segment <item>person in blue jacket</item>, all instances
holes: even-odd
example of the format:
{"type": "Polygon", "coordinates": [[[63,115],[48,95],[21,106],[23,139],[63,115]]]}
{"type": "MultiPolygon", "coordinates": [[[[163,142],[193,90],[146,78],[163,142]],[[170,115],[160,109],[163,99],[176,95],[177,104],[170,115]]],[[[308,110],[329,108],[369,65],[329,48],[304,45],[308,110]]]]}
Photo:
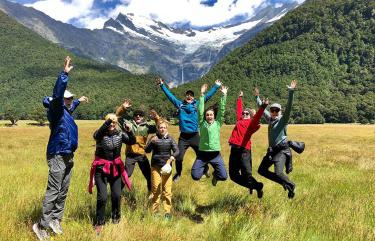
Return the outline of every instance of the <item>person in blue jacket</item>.
{"type": "Polygon", "coordinates": [[[78,144],[78,128],[71,114],[81,102],[88,102],[88,98],[83,96],[78,100],[73,100],[73,94],[66,90],[67,84],[69,79],[68,75],[74,66],[70,66],[71,59],[68,55],[65,59],[64,70],[59,74],[53,90],[53,97],[45,97],[42,104],[47,108],[47,115],[50,125],[50,135],[47,148],[47,161],[49,168],[48,182],[42,208],[42,216],[40,220],[33,225],[33,229],[39,240],[50,239],[47,230],[50,227],[55,234],[62,234],[61,221],[63,216],[65,203],[72,173],[74,152],[77,148],[78,144]]]}
{"type": "MultiPolygon", "coordinates": [[[[180,179],[182,171],[182,164],[185,153],[188,148],[192,147],[196,154],[197,155],[199,151],[199,143],[200,139],[199,135],[198,118],[198,112],[199,100],[194,99],[194,93],[191,89],[186,91],[184,100],[180,100],[175,97],[165,85],[163,80],[159,78],[157,82],[167,97],[178,110],[179,126],[180,130],[180,134],[178,142],[179,154],[176,160],[176,173],[173,178],[173,181],[176,182],[180,179]]],[[[207,102],[217,91],[222,84],[220,80],[216,80],[214,85],[208,92],[205,97],[204,101],[207,102]]],[[[204,172],[208,178],[208,171],[208,165],[204,172]]]]}

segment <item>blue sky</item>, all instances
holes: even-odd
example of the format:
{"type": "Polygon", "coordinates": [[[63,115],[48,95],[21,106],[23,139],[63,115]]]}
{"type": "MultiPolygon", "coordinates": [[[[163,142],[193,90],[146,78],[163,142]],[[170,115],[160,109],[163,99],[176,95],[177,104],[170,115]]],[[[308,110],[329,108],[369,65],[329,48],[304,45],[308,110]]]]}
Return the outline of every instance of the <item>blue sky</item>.
{"type": "Polygon", "coordinates": [[[227,23],[234,20],[242,20],[250,18],[254,13],[255,9],[272,4],[279,6],[285,3],[295,1],[302,2],[305,0],[10,0],[12,1],[33,7],[45,13],[54,19],[80,27],[94,29],[103,27],[104,22],[111,18],[116,18],[119,13],[131,13],[142,16],[149,17],[167,24],[182,23],[188,23],[193,26],[206,26],[219,25],[222,23],[227,23]]]}

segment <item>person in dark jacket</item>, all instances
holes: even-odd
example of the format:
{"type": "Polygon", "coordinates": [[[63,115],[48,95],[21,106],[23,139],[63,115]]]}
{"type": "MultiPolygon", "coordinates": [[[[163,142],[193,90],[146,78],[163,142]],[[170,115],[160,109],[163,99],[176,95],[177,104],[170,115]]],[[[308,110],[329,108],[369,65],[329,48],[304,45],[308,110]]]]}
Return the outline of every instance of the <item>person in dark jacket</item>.
{"type": "Polygon", "coordinates": [[[165,213],[165,219],[171,219],[172,197],[172,182],[171,173],[172,169],[171,164],[179,154],[179,150],[175,141],[168,133],[168,123],[162,120],[159,121],[157,126],[158,130],[157,135],[151,138],[148,142],[145,149],[148,154],[152,151],[151,166],[152,194],[153,192],[152,203],[152,212],[154,213],[158,211],[159,204],[161,199],[163,200],[163,204],[165,213]]]}
{"type": "Polygon", "coordinates": [[[252,175],[251,139],[251,137],[260,127],[259,123],[265,108],[268,104],[268,100],[264,101],[258,110],[255,115],[251,116],[253,111],[249,108],[243,109],[243,93],[241,90],[236,105],[236,123],[228,142],[229,142],[231,149],[229,160],[229,175],[232,181],[244,187],[248,188],[251,194],[253,189],[257,190],[257,194],[258,198],[262,198],[263,194],[263,183],[257,181],[252,175]]]}
{"type": "MultiPolygon", "coordinates": [[[[268,123],[268,136],[269,146],[265,155],[258,169],[259,174],[269,179],[282,185],[285,190],[288,190],[288,197],[292,199],[295,195],[295,183],[290,180],[287,175],[284,174],[283,170],[287,160],[291,158],[291,152],[288,143],[286,132],[286,130],[291,111],[293,101],[294,91],[297,85],[296,81],[292,79],[290,86],[288,86],[288,91],[289,93],[287,105],[283,115],[281,115],[281,105],[277,103],[270,104],[270,112],[266,111],[263,113],[268,123]],[[273,164],[275,167],[275,173],[268,170],[273,164]]],[[[259,96],[259,90],[255,89],[255,93],[258,106],[261,102],[259,96]]]]}
{"type": "MultiPolygon", "coordinates": [[[[184,100],[180,100],[175,97],[165,85],[163,80],[159,78],[157,82],[167,97],[173,104],[177,108],[179,121],[180,134],[178,142],[179,153],[180,153],[176,160],[176,173],[173,178],[173,181],[176,182],[180,179],[182,171],[182,164],[185,153],[188,148],[192,147],[195,152],[197,157],[199,150],[199,146],[200,138],[199,134],[198,117],[198,112],[199,100],[194,99],[194,93],[191,89],[186,91],[184,100]]],[[[217,91],[221,85],[221,80],[216,80],[214,85],[208,92],[205,96],[204,102],[207,102],[217,91]]],[[[209,177],[208,166],[207,165],[204,171],[206,177],[209,177]]]]}
{"type": "Polygon", "coordinates": [[[136,139],[129,125],[125,126],[126,131],[124,132],[120,131],[116,128],[118,121],[115,114],[108,114],[105,118],[104,124],[95,132],[93,136],[96,141],[95,161],[93,161],[90,173],[89,193],[92,193],[92,188],[95,182],[97,189],[97,208],[95,229],[97,233],[100,233],[105,223],[105,210],[107,199],[107,183],[110,183],[112,210],[112,222],[116,224],[120,222],[120,211],[121,197],[122,181],[131,190],[131,185],[126,172],[125,167],[121,158],[121,151],[122,143],[131,144],[135,144],[136,139]]]}
{"type": "Polygon", "coordinates": [[[68,91],[66,91],[67,84],[69,79],[68,74],[74,66],[70,66],[71,59],[68,55],[65,59],[64,70],[59,74],[53,90],[53,96],[44,99],[43,104],[47,109],[47,117],[49,121],[51,133],[49,139],[47,149],[47,161],[49,168],[48,182],[42,208],[42,216],[39,222],[33,224],[33,229],[39,240],[49,239],[47,228],[51,228],[55,234],[63,234],[61,222],[63,216],[65,203],[69,186],[74,162],[73,157],[78,144],[78,128],[71,114],[81,102],[88,102],[87,97],[81,97],[80,100],[73,100],[73,95],[68,91]]]}

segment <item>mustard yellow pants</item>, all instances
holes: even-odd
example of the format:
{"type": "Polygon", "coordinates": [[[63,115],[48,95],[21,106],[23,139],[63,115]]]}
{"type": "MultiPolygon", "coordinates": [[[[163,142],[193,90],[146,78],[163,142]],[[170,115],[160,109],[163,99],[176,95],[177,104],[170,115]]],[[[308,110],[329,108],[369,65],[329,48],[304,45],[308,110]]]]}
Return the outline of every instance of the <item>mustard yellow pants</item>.
{"type": "Polygon", "coordinates": [[[172,205],[171,206],[172,192],[171,193],[172,185],[172,178],[171,173],[167,175],[161,175],[160,172],[161,168],[152,166],[151,169],[151,180],[153,197],[152,200],[152,211],[153,213],[157,212],[159,207],[160,201],[161,198],[162,200],[165,213],[170,213],[172,205]]]}

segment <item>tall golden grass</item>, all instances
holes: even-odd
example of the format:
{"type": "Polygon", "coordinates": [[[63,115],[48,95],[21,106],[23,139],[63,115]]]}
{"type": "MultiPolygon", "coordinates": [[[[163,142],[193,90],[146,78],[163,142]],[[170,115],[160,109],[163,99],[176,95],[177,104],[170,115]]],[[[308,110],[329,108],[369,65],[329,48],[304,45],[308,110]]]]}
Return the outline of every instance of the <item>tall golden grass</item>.
{"type": "MultiPolygon", "coordinates": [[[[101,236],[96,236],[92,226],[96,206],[96,190],[92,196],[87,191],[88,176],[95,149],[92,133],[101,125],[102,121],[78,121],[79,129],[79,147],[76,152],[74,171],[70,188],[63,222],[64,234],[60,236],[54,236],[53,240],[277,240],[375,240],[375,125],[289,125],[288,131],[289,139],[306,141],[307,150],[301,155],[294,154],[294,171],[289,175],[297,184],[296,197],[291,201],[281,186],[259,176],[256,171],[266,148],[267,127],[263,126],[253,137],[253,175],[265,184],[265,191],[263,199],[259,200],[245,189],[228,180],[212,187],[210,180],[203,178],[198,183],[191,180],[190,171],[195,156],[191,149],[186,153],[182,179],[173,186],[173,219],[169,221],[164,220],[163,216],[152,216],[147,207],[147,194],[145,181],[137,166],[133,178],[134,191],[124,193],[122,203],[122,220],[117,226],[108,222],[101,236]]],[[[48,127],[29,126],[23,121],[16,127],[4,127],[4,122],[0,122],[0,240],[36,240],[30,226],[40,218],[42,200],[45,192],[48,171],[45,154],[49,133],[48,127]]],[[[223,126],[222,131],[222,154],[228,169],[229,148],[227,141],[233,126],[223,126]]],[[[170,132],[177,140],[178,128],[171,125],[170,132]]],[[[108,219],[110,216],[110,201],[107,205],[108,219]]]]}

